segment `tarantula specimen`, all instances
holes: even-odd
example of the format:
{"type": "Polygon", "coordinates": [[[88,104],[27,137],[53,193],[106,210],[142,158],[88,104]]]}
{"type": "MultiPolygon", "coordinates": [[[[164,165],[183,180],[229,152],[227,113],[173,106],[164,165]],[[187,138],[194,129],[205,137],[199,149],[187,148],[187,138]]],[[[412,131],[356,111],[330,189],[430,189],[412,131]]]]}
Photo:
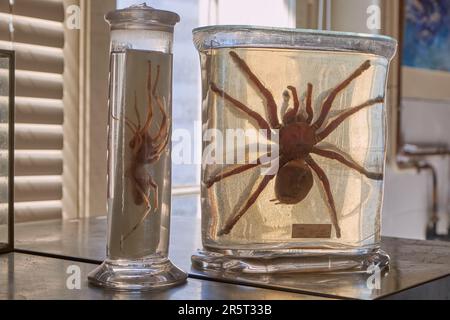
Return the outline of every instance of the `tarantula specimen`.
{"type": "MultiPolygon", "coordinates": [[[[312,99],[313,85],[308,82],[306,93],[306,103],[301,103],[295,87],[289,85],[284,94],[288,96],[292,95],[293,106],[286,109],[280,122],[276,103],[273,95],[252,71],[245,61],[234,50],[228,53],[237,66],[261,94],[265,103],[267,115],[267,120],[244,104],[237,100],[221,89],[212,81],[209,89],[245,115],[256,122],[261,129],[272,130],[278,130],[279,138],[279,161],[278,170],[275,175],[265,175],[262,180],[237,213],[231,216],[217,235],[228,234],[247,211],[252,206],[271,180],[275,178],[274,188],[276,199],[270,200],[285,204],[295,204],[303,201],[312,188],[314,181],[312,171],[314,171],[319,180],[327,200],[332,224],[335,230],[336,237],[341,238],[341,231],[338,220],[336,208],[330,183],[325,172],[311,156],[312,154],[334,160],[362,174],[371,179],[379,180],[383,178],[382,173],[369,172],[341,150],[331,150],[320,147],[318,144],[326,138],[344,121],[362,109],[384,102],[384,96],[377,97],[343,111],[330,121],[326,122],[336,96],[364,72],[370,68],[371,62],[367,60],[345,79],[335,87],[331,89],[324,99],[317,116],[313,114],[312,99]]],[[[262,157],[253,163],[238,166],[231,169],[225,169],[205,181],[205,185],[209,188],[215,183],[223,179],[240,173],[263,164],[262,157]]]]}
{"type": "MultiPolygon", "coordinates": [[[[134,108],[137,122],[135,123],[125,116],[124,121],[127,127],[132,133],[132,137],[128,143],[131,153],[131,159],[129,167],[126,172],[126,176],[130,179],[133,198],[136,205],[145,205],[145,211],[140,220],[133,227],[130,231],[123,236],[122,242],[126,240],[145,220],[150,212],[158,210],[158,186],[149,172],[147,166],[157,162],[168,145],[170,134],[170,123],[165,109],[166,101],[156,94],[158,84],[160,75],[160,65],[157,65],[155,81],[152,84],[152,65],[150,60],[148,63],[147,86],[147,113],[142,124],[141,117],[137,104],[136,91],[134,99],[134,108]],[[157,105],[161,114],[161,122],[156,134],[152,135],[150,131],[154,122],[154,113],[153,115],[154,104],[157,105]],[[153,200],[150,202],[150,193],[153,189],[153,200]]],[[[116,120],[119,119],[112,117],[116,120]]]]}

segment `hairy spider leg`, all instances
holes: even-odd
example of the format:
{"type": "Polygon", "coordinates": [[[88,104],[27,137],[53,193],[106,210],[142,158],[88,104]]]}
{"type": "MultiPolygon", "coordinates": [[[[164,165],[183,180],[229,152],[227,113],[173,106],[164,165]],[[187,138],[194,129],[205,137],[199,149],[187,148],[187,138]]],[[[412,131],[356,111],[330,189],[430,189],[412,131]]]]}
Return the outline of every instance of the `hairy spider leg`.
{"type": "Polygon", "coordinates": [[[214,82],[210,82],[210,87],[212,91],[221,97],[225,100],[231,103],[234,107],[243,112],[256,121],[261,129],[266,129],[268,133],[269,131],[270,133],[270,127],[267,121],[258,113],[252,110],[248,107],[225,92],[217,87],[217,86],[214,82]]]}
{"type": "MultiPolygon", "coordinates": [[[[151,207],[148,199],[148,195],[146,195],[147,210],[146,211],[139,221],[139,222],[134,225],[132,229],[122,238],[122,241],[125,241],[145,220],[151,212],[151,207]]],[[[154,181],[150,175],[148,175],[148,182],[149,186],[153,188],[154,192],[153,205],[153,210],[158,208],[158,186],[154,181]]]]}
{"type": "Polygon", "coordinates": [[[232,176],[236,174],[244,172],[252,168],[259,167],[262,163],[261,159],[262,160],[263,158],[268,156],[267,154],[263,156],[262,156],[256,160],[256,163],[252,163],[238,166],[234,168],[211,177],[205,182],[206,186],[209,188],[215,183],[220,181],[225,178],[232,176]]]}
{"type": "MultiPolygon", "coordinates": [[[[240,209],[238,213],[228,219],[224,227],[219,231],[218,236],[222,235],[227,234],[232,230],[234,226],[242,217],[247,211],[256,201],[259,196],[269,183],[276,175],[265,175],[255,191],[251,195],[246,202],[244,206],[240,209]]],[[[288,161],[282,159],[280,162],[280,168],[284,166],[288,161]]]]}
{"type": "Polygon", "coordinates": [[[277,105],[274,98],[272,94],[262,83],[251,70],[247,64],[243,59],[239,57],[237,53],[231,50],[229,53],[231,57],[236,63],[240,69],[244,72],[260,91],[265,98],[266,99],[266,103],[268,115],[268,119],[271,126],[273,129],[279,128],[280,124],[278,117],[277,105]]]}
{"type": "Polygon", "coordinates": [[[321,107],[321,111],[319,116],[315,122],[314,122],[313,126],[318,129],[322,126],[327,116],[338,93],[345,89],[352,81],[358,77],[365,71],[370,68],[370,62],[371,61],[367,60],[359,66],[351,75],[339,84],[331,91],[326,99],[323,103],[321,107]]]}
{"type": "Polygon", "coordinates": [[[137,93],[135,90],[134,95],[135,100],[134,107],[135,111],[137,120],[137,126],[136,124],[137,130],[138,131],[139,131],[141,126],[141,119],[139,110],[137,106],[137,93]]]}
{"type": "MultiPolygon", "coordinates": [[[[156,97],[156,92],[157,86],[159,82],[160,72],[160,65],[157,65],[157,71],[154,85],[151,92],[152,92],[152,96],[155,97],[156,97]]],[[[148,92],[150,93],[150,88],[148,92]]]]}
{"type": "Polygon", "coordinates": [[[300,103],[297,91],[295,87],[291,86],[286,87],[291,91],[293,97],[294,103],[294,108],[286,112],[283,117],[283,123],[286,124],[292,117],[296,117],[296,122],[306,122],[307,124],[311,124],[313,118],[312,99],[312,93],[313,87],[311,83],[308,83],[307,88],[306,99],[306,103],[305,110],[307,115],[306,120],[300,111],[300,103]]]}
{"type": "Polygon", "coordinates": [[[160,97],[155,97],[156,102],[162,115],[162,117],[159,131],[156,136],[151,139],[155,140],[155,141],[160,139],[166,135],[168,134],[168,118],[167,114],[164,109],[165,101],[164,103],[162,102],[160,97]]]}
{"type": "Polygon", "coordinates": [[[306,122],[309,124],[311,124],[314,114],[313,116],[312,99],[313,85],[310,83],[308,83],[307,86],[306,106],[307,117],[306,122]]]}
{"type": "Polygon", "coordinates": [[[285,125],[291,122],[296,120],[296,118],[300,118],[301,120],[300,121],[304,120],[302,116],[299,112],[300,107],[300,103],[297,92],[296,88],[292,86],[288,86],[287,89],[290,90],[293,98],[293,102],[294,106],[291,110],[291,108],[287,109],[282,117],[283,124],[285,125]]]}
{"type": "Polygon", "coordinates": [[[322,168],[309,156],[305,158],[306,163],[310,166],[317,175],[322,184],[322,186],[325,191],[330,209],[331,209],[330,217],[336,233],[337,238],[341,238],[341,231],[338,223],[337,214],[336,208],[329,181],[325,173],[322,168]]]}
{"type": "Polygon", "coordinates": [[[168,118],[166,113],[164,109],[164,105],[158,96],[156,99],[163,117],[161,123],[160,128],[158,132],[155,137],[150,139],[151,150],[152,150],[150,154],[147,158],[146,163],[151,163],[158,160],[160,156],[163,151],[167,146],[170,139],[170,124],[167,120],[168,118]]]}
{"type": "Polygon", "coordinates": [[[260,183],[257,188],[248,199],[243,207],[239,211],[237,214],[229,218],[226,223],[224,227],[218,232],[218,236],[224,235],[229,233],[237,222],[238,222],[251,206],[254,204],[258,197],[268,184],[276,175],[266,175],[260,183]]]}
{"type": "MultiPolygon", "coordinates": [[[[125,124],[133,134],[133,138],[130,142],[130,146],[133,150],[133,154],[136,156],[142,143],[142,138],[140,134],[139,133],[139,126],[133,123],[129,118],[125,116],[124,119],[125,124]],[[137,139],[137,141],[134,140],[137,139]]],[[[114,120],[119,121],[120,119],[111,114],[111,116],[114,120]]],[[[137,111],[136,102],[136,94],[135,97],[135,108],[137,111]]]]}
{"type": "Polygon", "coordinates": [[[148,70],[147,85],[148,101],[147,112],[147,116],[145,121],[139,133],[142,135],[142,134],[146,133],[149,128],[150,128],[153,116],[153,111],[152,94],[151,96],[152,88],[152,65],[150,60],[148,63],[148,70]]]}
{"type": "MultiPolygon", "coordinates": [[[[151,212],[152,210],[150,203],[149,196],[143,189],[142,185],[137,181],[142,179],[138,179],[134,178],[137,188],[138,192],[140,193],[142,197],[145,202],[147,210],[146,211],[137,224],[135,224],[131,230],[121,239],[124,241],[142,224],[151,212]]],[[[158,190],[158,186],[149,173],[147,176],[147,181],[142,183],[148,184],[152,188],[154,192],[153,203],[153,210],[157,209],[159,205],[159,201],[158,199],[159,195],[158,190]]]]}
{"type": "Polygon", "coordinates": [[[367,178],[375,180],[383,180],[383,174],[381,173],[371,172],[367,170],[363,167],[352,160],[350,160],[346,157],[334,151],[328,150],[324,150],[317,147],[312,147],[311,153],[333,160],[335,160],[356,171],[366,176],[367,178]]]}
{"type": "MultiPolygon", "coordinates": [[[[152,144],[152,148],[155,150],[150,154],[150,157],[144,162],[147,163],[152,163],[158,160],[160,157],[163,151],[167,146],[169,141],[170,141],[169,136],[170,136],[168,132],[165,137],[165,140],[161,141],[159,144],[153,145],[152,144]]],[[[170,130],[170,127],[167,129],[170,130]]]]}
{"type": "Polygon", "coordinates": [[[351,108],[343,112],[333,120],[320,132],[316,136],[318,142],[324,139],[330,134],[345,120],[352,115],[365,108],[380,103],[384,102],[384,96],[380,96],[373,99],[369,99],[369,100],[357,106],[351,108]]]}
{"type": "Polygon", "coordinates": [[[138,178],[136,175],[136,169],[134,168],[130,171],[132,171],[131,175],[130,175],[134,183],[134,187],[138,193],[141,197],[142,198],[137,201],[135,199],[136,204],[141,204],[143,200],[145,203],[146,208],[150,208],[150,203],[148,195],[146,191],[145,184],[146,186],[146,179],[140,176],[138,178]]]}

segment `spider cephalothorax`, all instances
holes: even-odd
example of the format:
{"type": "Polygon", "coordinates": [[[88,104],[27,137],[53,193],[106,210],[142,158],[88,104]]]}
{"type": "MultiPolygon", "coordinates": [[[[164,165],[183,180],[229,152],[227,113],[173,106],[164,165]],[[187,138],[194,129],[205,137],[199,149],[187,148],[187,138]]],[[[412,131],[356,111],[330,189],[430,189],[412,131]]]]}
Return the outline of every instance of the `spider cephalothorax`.
{"type": "MultiPolygon", "coordinates": [[[[310,155],[312,154],[334,160],[362,174],[371,179],[379,180],[383,178],[382,173],[370,172],[356,162],[347,154],[335,147],[333,149],[322,147],[318,144],[331,134],[342,122],[355,113],[367,107],[384,102],[384,97],[380,96],[343,111],[332,120],[326,123],[331,107],[338,93],[345,89],[350,83],[370,67],[370,61],[366,60],[351,74],[328,93],[321,105],[318,116],[314,116],[312,105],[312,96],[313,86],[310,82],[307,85],[305,106],[301,105],[296,88],[289,85],[283,95],[288,102],[292,95],[293,106],[283,113],[281,124],[278,115],[278,108],[271,92],[258,78],[252,71],[244,60],[234,51],[230,51],[229,54],[238,67],[248,78],[251,83],[257,88],[264,98],[268,119],[266,120],[258,113],[254,111],[222,90],[212,81],[210,85],[211,90],[256,122],[261,129],[272,130],[279,130],[279,163],[278,170],[275,175],[265,175],[257,187],[237,213],[228,219],[223,228],[219,231],[219,235],[228,234],[239,220],[255,202],[260,194],[275,176],[275,193],[277,204],[295,204],[305,199],[312,188],[314,181],[312,171],[316,174],[325,193],[330,211],[330,216],[337,238],[341,238],[341,231],[339,226],[335,204],[328,178],[324,171],[310,155]]],[[[206,187],[210,187],[215,183],[225,178],[264,164],[261,157],[254,163],[242,165],[229,170],[225,170],[205,180],[206,187]]]]}
{"type": "MultiPolygon", "coordinates": [[[[141,123],[140,114],[137,105],[137,98],[135,93],[134,109],[136,116],[137,122],[135,123],[125,116],[124,119],[125,124],[132,133],[132,138],[128,141],[128,146],[131,152],[131,161],[126,173],[127,176],[130,180],[130,184],[134,201],[136,205],[145,204],[145,212],[137,224],[127,233],[123,237],[122,242],[136,230],[143,222],[147,217],[150,212],[158,209],[158,186],[148,171],[147,166],[158,161],[166,148],[170,140],[170,122],[165,110],[165,100],[156,94],[160,73],[160,66],[157,64],[156,77],[152,85],[152,65],[150,61],[148,63],[147,86],[147,113],[143,123],[141,123]],[[154,122],[154,103],[156,103],[162,116],[157,134],[152,135],[150,132],[154,122]],[[151,204],[150,200],[150,191],[153,190],[153,200],[151,204]]],[[[113,117],[116,121],[120,119],[113,117]]]]}

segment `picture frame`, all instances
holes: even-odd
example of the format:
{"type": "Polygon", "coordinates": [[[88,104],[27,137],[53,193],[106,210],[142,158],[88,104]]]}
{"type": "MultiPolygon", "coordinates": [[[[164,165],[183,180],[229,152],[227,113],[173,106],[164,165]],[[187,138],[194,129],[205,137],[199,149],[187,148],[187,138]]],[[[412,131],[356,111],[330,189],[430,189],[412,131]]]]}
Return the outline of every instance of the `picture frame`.
{"type": "Polygon", "coordinates": [[[438,155],[442,156],[449,155],[450,151],[445,143],[445,137],[437,137],[436,135],[431,138],[424,137],[418,140],[410,138],[411,129],[403,123],[405,118],[420,117],[420,105],[438,109],[445,113],[444,108],[450,101],[450,73],[442,71],[424,69],[404,65],[403,58],[405,54],[404,42],[404,28],[405,4],[406,0],[381,0],[383,18],[381,33],[396,38],[399,44],[396,57],[392,60],[387,89],[386,97],[389,131],[389,137],[387,147],[387,162],[392,165],[397,166],[400,161],[405,161],[413,157],[433,156],[438,155]]]}
{"type": "Polygon", "coordinates": [[[400,58],[401,98],[437,101],[450,101],[450,56],[445,48],[450,49],[450,36],[448,32],[450,28],[450,0],[437,1],[433,0],[423,0],[419,1],[407,0],[400,0],[399,32],[400,38],[399,54],[400,58]]]}

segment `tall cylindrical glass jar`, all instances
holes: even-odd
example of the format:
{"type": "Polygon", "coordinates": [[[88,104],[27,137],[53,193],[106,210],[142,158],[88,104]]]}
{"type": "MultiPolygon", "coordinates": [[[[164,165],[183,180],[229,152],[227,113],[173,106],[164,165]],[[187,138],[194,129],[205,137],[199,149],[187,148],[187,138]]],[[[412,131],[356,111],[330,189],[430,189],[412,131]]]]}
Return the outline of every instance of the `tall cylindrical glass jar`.
{"type": "Polygon", "coordinates": [[[396,40],[384,36],[292,29],[264,28],[249,26],[213,26],[194,29],[194,43],[200,54],[202,77],[203,168],[202,173],[202,233],[204,250],[191,257],[196,268],[238,272],[258,273],[341,270],[350,268],[364,270],[372,262],[381,267],[388,264],[388,256],[380,250],[380,221],[383,191],[386,132],[384,99],[389,63],[396,50],[396,40]]]}
{"type": "Polygon", "coordinates": [[[108,138],[108,231],[107,260],[89,275],[90,282],[97,285],[123,290],[144,290],[175,285],[186,280],[187,275],[172,264],[168,258],[171,202],[171,143],[172,56],[173,28],[180,18],[176,13],[154,9],[143,4],[107,13],[106,18],[111,27],[109,119],[108,138]]]}

